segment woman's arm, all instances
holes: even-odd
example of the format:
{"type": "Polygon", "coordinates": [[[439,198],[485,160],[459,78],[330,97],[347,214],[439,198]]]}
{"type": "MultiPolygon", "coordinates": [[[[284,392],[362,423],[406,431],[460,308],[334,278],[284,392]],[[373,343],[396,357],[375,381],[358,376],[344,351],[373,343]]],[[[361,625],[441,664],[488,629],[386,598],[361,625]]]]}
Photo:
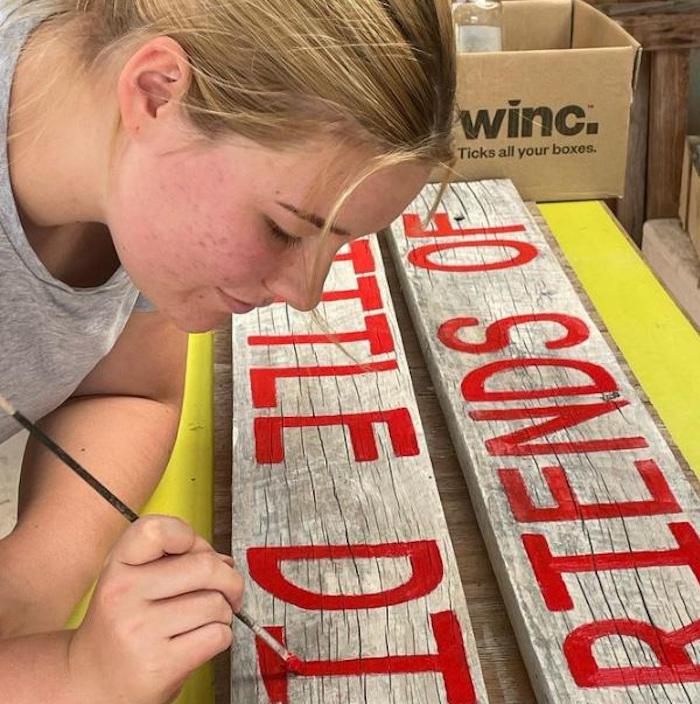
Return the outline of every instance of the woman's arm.
{"type": "MultiPolygon", "coordinates": [[[[179,420],[187,342],[185,335],[157,313],[134,313],[112,351],[96,367],[77,390],[73,398],[41,421],[42,428],[126,503],[138,511],[159,481],[170,454],[179,420]]],[[[0,543],[0,635],[18,635],[59,629],[99,571],[106,555],[127,524],[124,518],[42,446],[29,441],[22,470],[17,528],[0,543]]]]}
{"type": "Polygon", "coordinates": [[[184,522],[170,517],[148,516],[129,526],[107,559],[84,621],[77,630],[0,639],[0,694],[3,704],[32,704],[49,701],[55,704],[83,704],[88,701],[103,704],[167,704],[176,696],[186,677],[195,669],[231,645],[231,616],[240,606],[243,586],[241,576],[231,568],[231,558],[219,555],[184,522]]]}

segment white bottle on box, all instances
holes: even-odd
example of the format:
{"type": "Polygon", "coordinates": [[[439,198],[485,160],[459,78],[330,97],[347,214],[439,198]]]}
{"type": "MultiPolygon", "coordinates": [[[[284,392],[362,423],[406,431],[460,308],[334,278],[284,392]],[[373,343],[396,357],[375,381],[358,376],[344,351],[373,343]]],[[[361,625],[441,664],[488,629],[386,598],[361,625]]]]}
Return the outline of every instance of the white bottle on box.
{"type": "Polygon", "coordinates": [[[455,30],[457,53],[502,51],[501,0],[455,0],[452,4],[452,10],[455,30]]]}

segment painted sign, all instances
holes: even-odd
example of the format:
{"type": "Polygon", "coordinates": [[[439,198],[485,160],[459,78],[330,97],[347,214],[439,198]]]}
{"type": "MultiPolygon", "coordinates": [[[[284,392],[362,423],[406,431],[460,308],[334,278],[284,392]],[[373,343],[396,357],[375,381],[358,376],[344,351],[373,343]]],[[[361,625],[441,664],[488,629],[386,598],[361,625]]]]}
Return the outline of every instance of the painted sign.
{"type": "Polygon", "coordinates": [[[376,240],[362,239],[343,249],[334,263],[320,309],[324,325],[279,303],[233,320],[233,554],[247,578],[246,608],[279,640],[303,660],[296,677],[268,647],[238,630],[232,658],[232,702],[406,704],[485,704],[487,700],[461,584],[433,475],[407,364],[376,240]]]}
{"type": "Polygon", "coordinates": [[[559,263],[554,250],[508,181],[452,184],[426,224],[438,188],[429,185],[393,227],[391,243],[414,322],[463,467],[480,524],[539,702],[585,704],[700,703],[700,552],[698,498],[674,453],[559,263]]]}

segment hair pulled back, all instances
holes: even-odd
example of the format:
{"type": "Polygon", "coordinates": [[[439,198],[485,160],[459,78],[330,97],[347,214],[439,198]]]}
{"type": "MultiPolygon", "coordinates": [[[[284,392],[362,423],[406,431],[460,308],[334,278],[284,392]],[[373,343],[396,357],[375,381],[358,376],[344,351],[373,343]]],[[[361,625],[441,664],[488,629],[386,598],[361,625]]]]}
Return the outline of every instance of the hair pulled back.
{"type": "Polygon", "coordinates": [[[192,85],[184,104],[193,123],[206,138],[235,133],[266,145],[294,144],[322,131],[353,137],[376,148],[378,153],[436,163],[451,162],[455,83],[454,45],[449,0],[17,0],[19,15],[39,15],[59,21],[78,20],[86,65],[93,66],[125,44],[142,36],[167,35],[179,43],[187,55],[193,72],[192,85]]]}

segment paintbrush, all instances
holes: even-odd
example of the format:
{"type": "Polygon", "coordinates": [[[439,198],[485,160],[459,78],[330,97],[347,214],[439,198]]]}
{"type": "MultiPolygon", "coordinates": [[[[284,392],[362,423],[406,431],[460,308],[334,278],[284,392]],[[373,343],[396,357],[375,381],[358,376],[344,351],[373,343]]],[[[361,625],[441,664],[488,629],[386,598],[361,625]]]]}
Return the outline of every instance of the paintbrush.
{"type": "MultiPolygon", "coordinates": [[[[80,464],[23,414],[16,410],[6,398],[0,395],[0,409],[13,418],[26,429],[81,478],[85,481],[128,520],[133,523],[139,516],[80,464]]],[[[286,664],[290,672],[298,671],[301,663],[300,659],[289,651],[251,618],[242,608],[235,616],[240,621],[271,648],[286,664]]]]}

